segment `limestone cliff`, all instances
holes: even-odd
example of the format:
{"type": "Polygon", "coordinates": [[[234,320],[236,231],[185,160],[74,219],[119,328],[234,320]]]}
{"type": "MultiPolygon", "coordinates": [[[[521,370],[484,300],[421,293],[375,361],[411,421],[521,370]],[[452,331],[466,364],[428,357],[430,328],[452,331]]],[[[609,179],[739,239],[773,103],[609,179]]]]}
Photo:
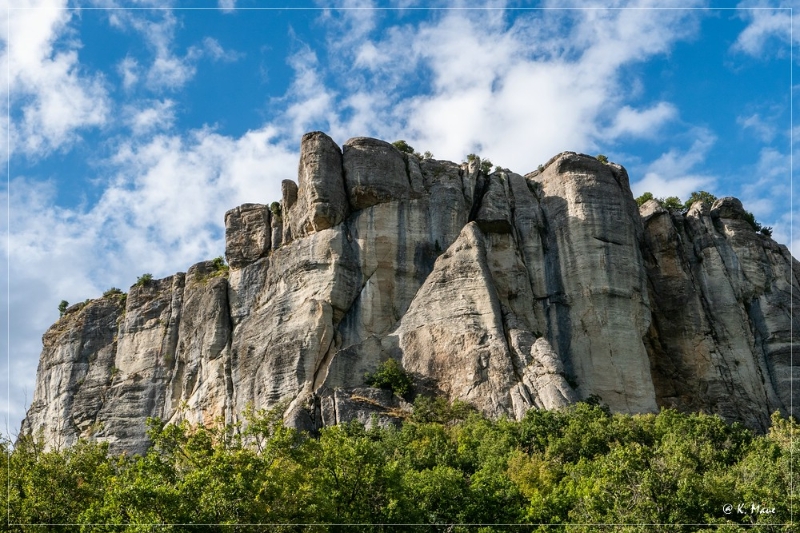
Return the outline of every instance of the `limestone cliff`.
{"type": "Polygon", "coordinates": [[[404,154],[383,141],[355,137],[340,147],[322,132],[312,132],[302,138],[298,183],[283,182],[283,199],[270,205],[246,204],[229,211],[225,218],[228,273],[205,261],[171,277],[133,286],[127,296],[111,295],[71,308],[44,336],[35,394],[22,432],[42,431],[50,445],[67,445],[84,436],[110,442],[112,451],[142,452],[147,446],[144,421],[149,416],[206,424],[241,420],[246,409],[281,407],[289,424],[308,430],[353,419],[384,424],[403,416],[409,404],[388,392],[365,387],[364,376],[391,356],[414,377],[417,392],[468,401],[488,415],[520,418],[530,408],[557,408],[594,395],[619,413],[653,412],[661,406],[712,412],[763,430],[771,412],[800,404],[800,393],[792,397],[792,330],[798,327],[798,266],[785,247],[751,230],[738,199],[722,198],[709,207],[698,202],[685,215],[669,213],[652,200],[638,209],[624,167],[566,151],[525,177],[508,171],[482,172],[478,159],[461,165],[404,154]]]}

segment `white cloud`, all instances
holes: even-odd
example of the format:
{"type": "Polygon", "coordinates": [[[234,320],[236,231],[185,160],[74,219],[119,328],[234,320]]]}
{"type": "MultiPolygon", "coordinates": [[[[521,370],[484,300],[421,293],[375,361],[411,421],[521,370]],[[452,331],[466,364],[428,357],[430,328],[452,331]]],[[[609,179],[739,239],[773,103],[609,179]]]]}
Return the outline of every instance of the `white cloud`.
{"type": "MultiPolygon", "coordinates": [[[[769,43],[774,41],[788,43],[792,34],[791,30],[792,16],[791,7],[796,7],[793,2],[782,2],[776,6],[774,2],[758,1],[760,2],[741,2],[738,7],[742,8],[741,15],[748,23],[747,27],[740,33],[736,41],[731,47],[732,51],[742,52],[755,57],[762,57],[765,53],[765,49],[769,43]]],[[[800,36],[794,36],[793,44],[800,42],[800,36]]]]}
{"type": "Polygon", "coordinates": [[[203,48],[204,54],[209,56],[214,61],[233,62],[243,57],[243,54],[230,50],[225,50],[216,39],[209,37],[205,37],[203,40],[203,48]]]}
{"type": "MultiPolygon", "coordinates": [[[[99,295],[112,285],[126,290],[144,271],[162,277],[187,268],[194,263],[224,254],[223,218],[225,211],[246,202],[269,202],[280,199],[280,184],[283,179],[296,179],[298,154],[294,142],[291,148],[277,142],[278,129],[269,125],[236,138],[220,135],[209,129],[196,130],[184,135],[157,135],[147,140],[132,140],[119,148],[114,159],[106,164],[115,171],[107,177],[107,187],[100,200],[89,209],[55,207],[55,184],[18,177],[9,185],[10,197],[0,193],[0,225],[11,220],[9,239],[0,242],[3,258],[9,253],[11,348],[10,404],[6,409],[15,432],[24,413],[24,390],[29,402],[33,395],[33,385],[42,332],[56,319],[60,299],[76,302],[99,295]],[[10,218],[6,212],[7,201],[11,207],[10,218]]],[[[6,306],[0,306],[0,319],[5,318],[6,306]]]]}
{"type": "Polygon", "coordinates": [[[696,139],[688,150],[684,151],[673,149],[663,154],[657,159],[648,165],[644,173],[644,178],[631,184],[631,188],[634,196],[639,196],[645,192],[650,192],[656,197],[665,197],[676,196],[684,200],[694,191],[705,190],[714,193],[717,181],[717,177],[699,173],[693,170],[703,162],[708,151],[716,140],[713,134],[703,129],[698,129],[693,133],[696,139]]]}
{"type": "Polygon", "coordinates": [[[218,5],[221,10],[225,13],[230,13],[234,11],[236,6],[236,0],[218,0],[218,5]]]}
{"type": "Polygon", "coordinates": [[[789,198],[791,192],[790,187],[791,183],[790,160],[788,155],[770,147],[765,147],[760,152],[759,159],[753,167],[744,169],[751,177],[742,187],[742,200],[746,208],[754,213],[762,222],[767,219],[774,220],[782,214],[776,212],[775,198],[789,198]]]}
{"type": "Polygon", "coordinates": [[[135,69],[129,71],[135,75],[125,76],[125,66],[137,67],[136,63],[122,63],[120,67],[123,73],[124,82],[127,81],[126,88],[141,78],[149,89],[155,91],[180,89],[196,74],[196,60],[202,55],[199,48],[191,48],[182,56],[175,53],[174,48],[175,31],[179,23],[170,9],[160,9],[155,11],[123,10],[108,11],[109,21],[112,26],[124,31],[132,29],[141,35],[153,55],[152,61],[146,68],[139,63],[140,68],[147,70],[140,76],[135,69]]]}
{"type": "Polygon", "coordinates": [[[131,89],[139,80],[139,66],[137,60],[127,55],[117,66],[117,70],[122,79],[123,88],[127,90],[131,89]]]}
{"type": "Polygon", "coordinates": [[[336,114],[335,93],[326,87],[320,76],[320,65],[316,55],[310,48],[304,48],[290,58],[290,64],[295,72],[294,78],[286,97],[280,100],[288,104],[283,114],[285,119],[291,126],[285,129],[291,138],[298,139],[316,123],[326,122],[330,129],[335,129],[337,121],[336,114]]]}
{"type": "Polygon", "coordinates": [[[129,126],[134,135],[139,136],[150,133],[154,131],[163,130],[171,128],[175,119],[175,102],[169,99],[160,101],[148,102],[143,107],[139,108],[132,106],[124,106],[123,111],[125,121],[129,126]]]}
{"type": "Polygon", "coordinates": [[[30,155],[42,155],[68,146],[79,138],[79,130],[105,125],[111,106],[103,77],[86,73],[79,64],[77,48],[81,45],[76,39],[59,39],[65,35],[69,38],[68,25],[72,17],[71,11],[64,9],[66,2],[54,0],[28,0],[17,6],[27,8],[8,11],[8,32],[5,24],[0,25],[0,37],[6,46],[3,52],[2,63],[7,64],[7,69],[0,69],[2,97],[8,90],[12,106],[10,130],[14,151],[30,155]]]}
{"type": "Polygon", "coordinates": [[[466,153],[477,151],[510,168],[526,173],[562,150],[590,151],[618,137],[652,138],[658,135],[660,126],[677,117],[677,111],[670,102],[654,102],[642,108],[620,105],[638,80],[620,80],[620,67],[667,51],[676,40],[690,35],[697,28],[691,11],[588,11],[582,12],[549,12],[517,17],[512,25],[502,11],[475,12],[449,11],[433,22],[390,29],[376,39],[363,41],[349,51],[356,68],[347,73],[359,103],[374,101],[374,108],[356,107],[352,98],[342,103],[351,116],[338,126],[344,136],[366,134],[405,139],[421,149],[434,148],[438,157],[460,160],[466,153]],[[420,72],[426,72],[429,91],[398,99],[404,83],[419,83],[420,72]],[[372,75],[366,79],[358,69],[367,68],[372,75]],[[354,131],[367,123],[370,131],[354,131]],[[517,149],[523,138],[527,150],[517,149]],[[608,110],[623,109],[611,116],[608,110]]]}
{"type": "Polygon", "coordinates": [[[751,130],[755,134],[757,138],[763,142],[768,143],[772,141],[777,133],[774,120],[767,120],[758,113],[755,113],[748,116],[741,116],[737,117],[737,124],[741,126],[742,128],[751,130]]]}
{"type": "Polygon", "coordinates": [[[634,109],[629,106],[624,106],[618,111],[610,128],[606,129],[606,134],[610,140],[624,135],[628,135],[643,138],[655,137],[660,127],[665,123],[675,118],[678,113],[674,105],[664,102],[660,102],[654,106],[647,109],[639,110],[634,109]]]}

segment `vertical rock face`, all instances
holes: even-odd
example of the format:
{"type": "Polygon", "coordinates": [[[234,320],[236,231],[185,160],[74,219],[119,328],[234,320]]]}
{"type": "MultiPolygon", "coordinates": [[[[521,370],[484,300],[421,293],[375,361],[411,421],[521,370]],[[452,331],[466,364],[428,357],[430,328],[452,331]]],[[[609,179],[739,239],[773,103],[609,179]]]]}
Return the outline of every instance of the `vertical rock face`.
{"type": "Polygon", "coordinates": [[[790,379],[800,377],[791,363],[792,329],[799,326],[797,314],[792,322],[791,310],[798,308],[797,262],[785,247],[754,231],[746,221],[741,203],[733,198],[720,198],[710,208],[697,201],[685,215],[671,215],[652,200],[641,207],[645,227],[644,246],[653,312],[653,323],[645,339],[653,365],[653,381],[662,404],[687,409],[714,412],[730,419],[744,420],[754,427],[768,427],[770,413],[778,409],[787,413],[791,404],[797,405],[798,397],[791,398],[790,379]]]}
{"type": "Polygon", "coordinates": [[[338,225],[343,221],[348,212],[347,198],[342,172],[342,154],[340,149],[331,138],[321,132],[313,132],[303,135],[298,174],[299,187],[293,191],[290,182],[284,185],[284,203],[283,207],[292,238],[297,238],[338,225]]]}
{"type": "Polygon", "coordinates": [[[417,394],[441,394],[470,402],[488,415],[521,418],[529,408],[553,409],[596,395],[615,412],[651,412],[662,406],[713,412],[764,430],[774,409],[789,412],[792,376],[792,309],[798,309],[796,263],[786,248],[752,230],[737,199],[722,198],[712,206],[695,205],[685,215],[671,214],[652,201],[637,209],[624,168],[571,152],[560,153],[541,169],[525,176],[506,171],[484,174],[477,159],[461,165],[403,154],[384,141],[355,137],[340,148],[323,132],[303,136],[297,182],[284,181],[280,203],[246,204],[228,212],[225,218],[228,271],[212,260],[195,265],[186,273],[131,288],[126,300],[117,294],[74,307],[45,334],[34,399],[21,430],[42,432],[50,446],[69,445],[82,436],[110,442],[112,451],[142,452],[147,448],[144,421],[148,416],[200,424],[238,421],[248,408],[281,408],[288,423],[308,430],[349,420],[394,424],[410,405],[387,391],[366,388],[364,376],[392,357],[412,375],[417,394]]]}
{"type": "Polygon", "coordinates": [[[105,393],[105,398],[97,416],[100,428],[95,435],[99,441],[108,441],[112,450],[126,449],[135,452],[142,452],[147,448],[145,420],[149,417],[162,417],[168,384],[173,370],[183,303],[183,292],[185,277],[182,273],[167,278],[132,287],[128,294],[125,311],[119,325],[115,354],[111,364],[111,382],[105,393]]]}
{"type": "Polygon", "coordinates": [[[541,175],[544,193],[542,207],[548,226],[545,257],[545,293],[548,299],[547,334],[577,383],[579,395],[585,397],[595,393],[614,410],[625,412],[655,411],[657,404],[650,374],[650,364],[642,340],[651,320],[645,276],[639,245],[642,228],[636,204],[630,192],[627,175],[622,167],[604,164],[593,158],[571,154],[562,154],[541,175]]]}
{"type": "Polygon", "coordinates": [[[240,268],[267,254],[271,250],[272,233],[269,208],[260,204],[245,204],[226,212],[225,217],[226,247],[226,257],[229,264],[235,268],[240,268]]]}
{"type": "Polygon", "coordinates": [[[375,139],[359,137],[348,140],[344,146],[344,174],[350,205],[354,211],[364,209],[380,203],[407,198],[410,190],[410,182],[407,174],[405,160],[402,153],[389,143],[375,139]]]}

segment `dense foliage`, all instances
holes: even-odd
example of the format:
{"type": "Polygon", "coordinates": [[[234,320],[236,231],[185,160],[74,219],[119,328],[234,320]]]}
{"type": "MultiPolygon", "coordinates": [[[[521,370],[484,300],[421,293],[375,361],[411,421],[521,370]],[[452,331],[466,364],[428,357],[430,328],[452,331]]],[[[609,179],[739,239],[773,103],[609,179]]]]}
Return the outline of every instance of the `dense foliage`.
{"type": "MultiPolygon", "coordinates": [[[[717,417],[664,410],[658,415],[612,415],[600,406],[583,403],[563,411],[529,411],[522,421],[487,420],[465,404],[417,398],[415,414],[399,428],[366,428],[356,423],[324,428],[314,437],[284,427],[275,412],[252,414],[246,427],[202,428],[148,421],[153,446],[145,456],[108,457],[104,446],[85,442],[61,451],[44,451],[40,440],[24,438],[13,449],[3,446],[3,467],[9,490],[1,508],[10,510],[10,531],[151,531],[149,524],[280,524],[265,529],[290,531],[533,531],[537,526],[522,528],[490,524],[574,524],[568,527],[539,527],[541,531],[597,531],[597,524],[615,524],[604,531],[751,531],[750,524],[764,524],[758,531],[790,531],[790,472],[798,472],[798,453],[790,454],[796,424],[775,414],[769,434],[760,437],[737,424],[729,425],[717,417]],[[345,527],[334,524],[406,524],[345,527]],[[83,524],[41,528],[34,524],[83,524]],[[755,505],[775,512],[753,512],[755,505]],[[423,529],[408,524],[436,524],[423,529]],[[695,524],[677,527],[656,524],[695,524]]],[[[205,526],[199,529],[225,531],[265,530],[264,526],[205,526]]],[[[198,526],[157,527],[157,531],[197,531],[198,526]]]]}

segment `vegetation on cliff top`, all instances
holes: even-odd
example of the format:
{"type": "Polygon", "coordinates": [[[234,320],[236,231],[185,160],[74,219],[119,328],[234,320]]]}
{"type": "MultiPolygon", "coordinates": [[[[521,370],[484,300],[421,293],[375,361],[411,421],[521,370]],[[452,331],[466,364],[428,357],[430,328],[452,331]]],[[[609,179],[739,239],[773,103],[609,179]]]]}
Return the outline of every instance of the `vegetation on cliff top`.
{"type": "MultiPolygon", "coordinates": [[[[717,200],[716,196],[706,191],[697,191],[692,192],[688,200],[684,203],[678,196],[673,196],[665,198],[655,198],[652,193],[646,192],[636,199],[637,204],[641,207],[647,201],[654,199],[664,208],[671,212],[678,212],[683,213],[689,210],[692,205],[697,201],[701,201],[709,207],[717,200]]],[[[756,220],[752,212],[745,211],[744,219],[749,223],[753,230],[771,238],[773,229],[771,226],[764,226],[756,220]]]]}
{"type": "MultiPolygon", "coordinates": [[[[485,524],[574,524],[568,527],[540,527],[541,531],[595,531],[595,524],[620,524],[605,531],[750,531],[753,524],[763,525],[760,531],[789,531],[790,485],[798,486],[800,452],[791,437],[798,424],[775,415],[768,435],[758,436],[738,424],[729,425],[717,417],[664,410],[658,415],[612,415],[600,406],[582,403],[562,411],[529,411],[522,421],[488,420],[464,404],[420,398],[412,418],[397,429],[366,428],[356,423],[323,428],[315,437],[284,427],[277,412],[252,413],[247,427],[208,428],[148,421],[153,446],[145,456],[108,457],[106,446],[84,442],[63,451],[43,451],[41,440],[23,437],[13,451],[2,445],[4,482],[9,486],[0,507],[9,510],[10,531],[41,531],[41,524],[82,524],[81,531],[96,531],[99,524],[114,524],[113,531],[149,531],[147,524],[281,524],[285,531],[337,531],[335,524],[433,524],[436,531],[501,531],[507,528],[485,524]],[[678,528],[665,524],[695,524],[678,528]],[[472,527],[451,524],[484,524],[472,527]]],[[[413,530],[383,525],[346,530],[413,530]]],[[[49,530],[77,530],[76,526],[49,526],[49,530]]],[[[173,531],[196,530],[186,525],[166,528],[173,531]]],[[[207,530],[228,531],[232,528],[205,526],[207,530]]]]}

